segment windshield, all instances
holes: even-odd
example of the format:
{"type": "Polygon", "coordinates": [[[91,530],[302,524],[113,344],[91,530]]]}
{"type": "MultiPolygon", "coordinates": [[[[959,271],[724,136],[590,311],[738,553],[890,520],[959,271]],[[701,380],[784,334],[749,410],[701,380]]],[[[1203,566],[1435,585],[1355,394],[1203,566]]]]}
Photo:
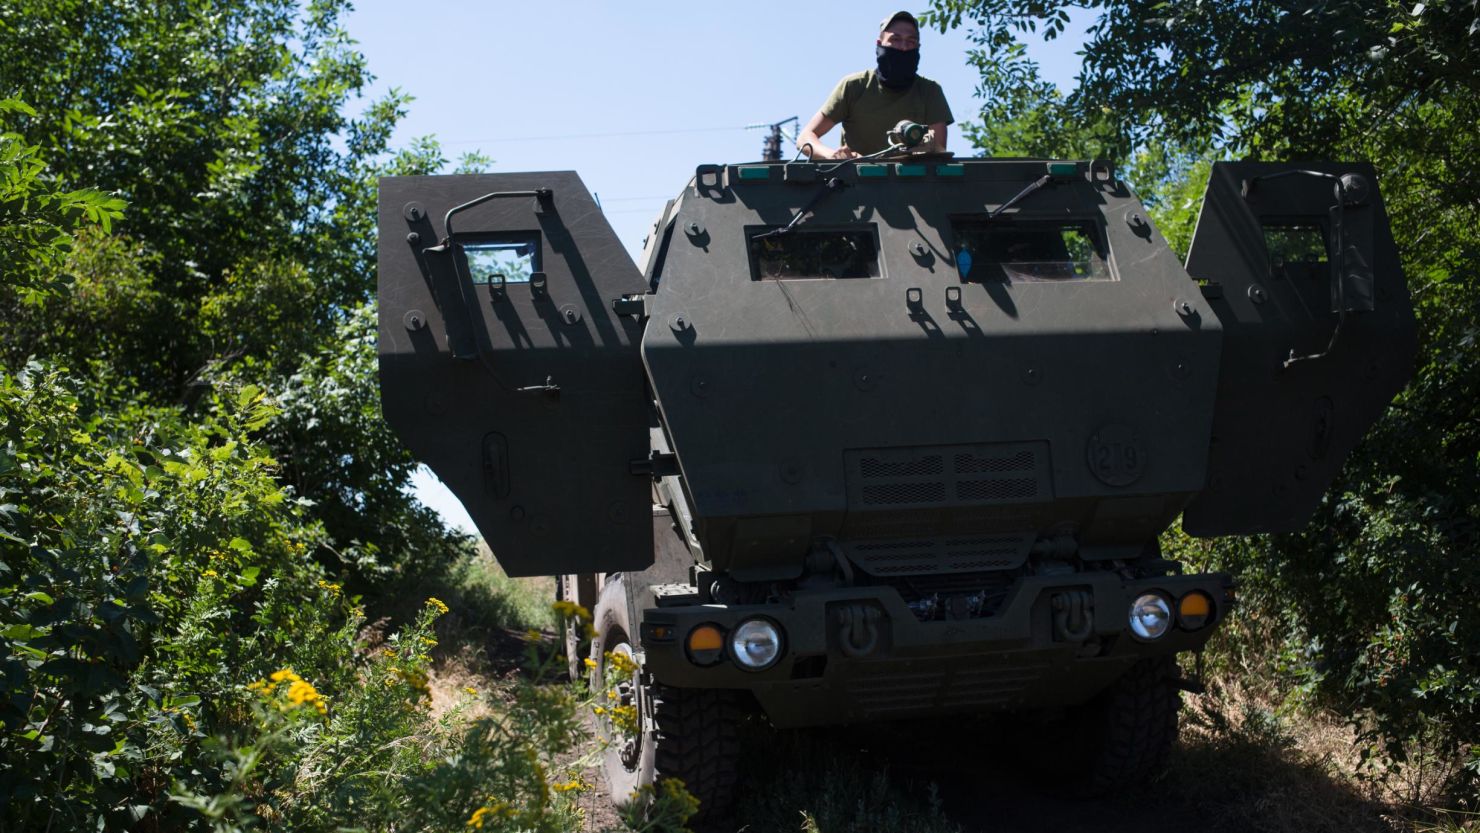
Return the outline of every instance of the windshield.
{"type": "Polygon", "coordinates": [[[962,220],[953,224],[955,241],[954,256],[962,282],[1050,282],[1070,280],[1114,280],[1093,228],[1088,222],[1028,221],[983,222],[979,220],[962,220]]]}
{"type": "Polygon", "coordinates": [[[839,279],[880,277],[877,243],[872,229],[834,230],[798,230],[767,236],[771,228],[747,228],[747,239],[754,280],[779,279],[839,279]]]}

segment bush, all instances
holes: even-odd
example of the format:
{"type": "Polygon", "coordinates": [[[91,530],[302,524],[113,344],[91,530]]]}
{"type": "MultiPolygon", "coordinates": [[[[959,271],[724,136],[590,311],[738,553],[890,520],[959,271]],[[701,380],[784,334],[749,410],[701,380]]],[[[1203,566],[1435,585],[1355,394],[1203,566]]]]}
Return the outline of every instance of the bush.
{"type": "MultiPolygon", "coordinates": [[[[574,690],[518,678],[492,695],[487,716],[472,720],[459,708],[437,720],[427,707],[434,622],[448,607],[430,598],[411,623],[371,650],[360,636],[366,621],[360,604],[310,556],[325,534],[275,478],[275,463],[253,438],[276,414],[260,390],[245,386],[186,420],[177,409],[104,401],[68,381],[62,371],[34,363],[18,374],[0,373],[0,658],[3,670],[0,829],[215,830],[465,829],[557,831],[579,826],[577,765],[557,766],[586,736],[574,690]]],[[[659,799],[663,829],[678,829],[684,805],[679,796],[659,799]]],[[[541,653],[536,639],[528,646],[535,681],[562,659],[541,653]]]]}

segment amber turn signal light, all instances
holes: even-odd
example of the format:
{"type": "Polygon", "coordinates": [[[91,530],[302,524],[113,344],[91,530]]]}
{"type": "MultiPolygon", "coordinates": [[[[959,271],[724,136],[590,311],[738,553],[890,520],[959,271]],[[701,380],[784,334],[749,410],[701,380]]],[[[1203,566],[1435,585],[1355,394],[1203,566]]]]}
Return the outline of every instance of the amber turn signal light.
{"type": "Polygon", "coordinates": [[[690,661],[698,665],[705,666],[717,664],[724,657],[724,632],[715,624],[701,624],[690,631],[686,640],[687,651],[690,661]]]}
{"type": "Polygon", "coordinates": [[[1178,606],[1178,621],[1182,628],[1190,631],[1199,629],[1206,625],[1211,617],[1212,607],[1210,598],[1204,592],[1194,590],[1181,597],[1178,606]]]}

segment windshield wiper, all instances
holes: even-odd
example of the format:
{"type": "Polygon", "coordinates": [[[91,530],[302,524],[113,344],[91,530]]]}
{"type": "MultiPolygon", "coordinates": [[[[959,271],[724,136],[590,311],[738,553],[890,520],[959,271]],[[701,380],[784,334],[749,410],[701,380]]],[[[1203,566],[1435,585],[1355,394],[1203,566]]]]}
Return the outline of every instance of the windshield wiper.
{"type": "Polygon", "coordinates": [[[751,240],[756,240],[785,235],[793,231],[795,227],[799,225],[803,217],[813,210],[823,199],[835,192],[847,187],[847,183],[839,177],[831,177],[825,181],[823,189],[815,194],[812,199],[801,208],[797,212],[785,226],[755,235],[751,240]]]}
{"type": "Polygon", "coordinates": [[[1052,175],[1045,174],[1026,187],[1010,199],[994,210],[988,213],[987,219],[994,219],[1003,212],[1031,194],[1052,183],[1053,179],[1052,175]]]}

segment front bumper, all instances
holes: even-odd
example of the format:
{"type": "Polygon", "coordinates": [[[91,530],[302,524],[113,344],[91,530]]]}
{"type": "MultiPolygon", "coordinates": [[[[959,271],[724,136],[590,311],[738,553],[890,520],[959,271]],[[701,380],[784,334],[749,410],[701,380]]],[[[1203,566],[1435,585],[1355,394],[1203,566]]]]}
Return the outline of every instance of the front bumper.
{"type": "Polygon", "coordinates": [[[1127,580],[1111,572],[1020,578],[999,608],[989,617],[920,622],[895,589],[877,586],[794,592],[784,603],[760,605],[687,604],[644,609],[639,633],[647,670],[661,683],[677,687],[751,690],[774,724],[785,727],[849,723],[959,711],[981,711],[1080,704],[1095,696],[1139,659],[1201,648],[1233,605],[1232,581],[1225,573],[1127,580]],[[781,627],[785,636],[783,656],[762,672],[746,670],[727,657],[706,668],[691,662],[684,646],[689,631],[702,624],[715,624],[727,634],[744,619],[766,616],[781,627]],[[1214,606],[1206,625],[1190,632],[1176,625],[1158,641],[1141,641],[1130,633],[1127,616],[1134,598],[1155,590],[1175,601],[1194,589],[1207,594],[1214,606]],[[858,639],[861,618],[871,624],[870,639],[858,639]],[[1065,628],[1063,610],[1073,606],[1077,620],[1065,628]]]}

